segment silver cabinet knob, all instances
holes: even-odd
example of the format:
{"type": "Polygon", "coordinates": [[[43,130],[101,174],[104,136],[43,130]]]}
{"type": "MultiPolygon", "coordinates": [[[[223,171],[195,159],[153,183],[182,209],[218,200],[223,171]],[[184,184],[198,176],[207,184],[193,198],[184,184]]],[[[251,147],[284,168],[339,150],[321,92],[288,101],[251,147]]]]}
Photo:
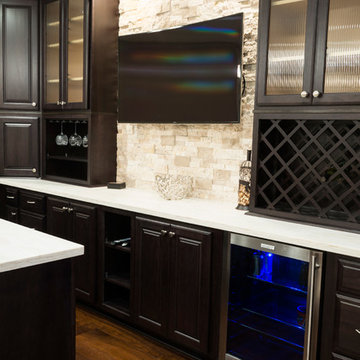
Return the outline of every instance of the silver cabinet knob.
{"type": "Polygon", "coordinates": [[[314,98],[318,98],[321,94],[318,90],[315,90],[312,95],[313,95],[314,98]]]}
{"type": "Polygon", "coordinates": [[[169,232],[169,237],[171,238],[175,236],[175,232],[169,232]]]}
{"type": "Polygon", "coordinates": [[[61,103],[59,100],[56,102],[56,106],[57,104],[58,106],[62,104],[61,103]]]}
{"type": "Polygon", "coordinates": [[[36,102],[32,102],[32,107],[36,107],[37,105],[37,103],[36,102]]]}
{"type": "Polygon", "coordinates": [[[34,167],[32,170],[33,173],[36,173],[37,171],[36,167],[35,169],[34,167]]]}
{"type": "Polygon", "coordinates": [[[306,98],[310,95],[309,94],[308,92],[304,90],[304,92],[303,90],[300,95],[302,98],[306,98]]]}
{"type": "Polygon", "coordinates": [[[167,235],[168,232],[165,230],[161,230],[161,235],[163,236],[167,235]]]}
{"type": "Polygon", "coordinates": [[[72,208],[68,208],[68,212],[70,213],[74,211],[74,209],[72,208]]]}
{"type": "Polygon", "coordinates": [[[18,214],[15,212],[11,212],[12,217],[13,216],[16,216],[18,214]]]}
{"type": "Polygon", "coordinates": [[[64,206],[60,209],[64,211],[68,211],[69,208],[65,206],[64,206]]]}

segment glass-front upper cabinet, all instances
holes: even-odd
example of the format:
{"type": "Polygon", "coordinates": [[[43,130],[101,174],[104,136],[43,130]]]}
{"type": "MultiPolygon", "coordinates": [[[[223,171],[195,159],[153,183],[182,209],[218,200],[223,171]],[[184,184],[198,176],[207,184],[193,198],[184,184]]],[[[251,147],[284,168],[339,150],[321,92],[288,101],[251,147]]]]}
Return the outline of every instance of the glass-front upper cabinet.
{"type": "Polygon", "coordinates": [[[315,74],[313,91],[314,93],[314,103],[323,104],[332,104],[336,103],[349,104],[360,104],[360,0],[321,0],[319,3],[319,18],[324,17],[327,21],[319,21],[318,28],[318,37],[316,47],[317,51],[315,65],[315,74]]]}
{"type": "Polygon", "coordinates": [[[44,10],[45,19],[44,24],[45,28],[44,35],[45,72],[44,77],[44,109],[87,109],[87,63],[87,24],[87,0],[50,0],[45,1],[44,10]]]}
{"type": "Polygon", "coordinates": [[[356,0],[260,0],[259,31],[259,48],[257,90],[257,105],[299,105],[349,103],[359,103],[360,77],[360,2],[356,0]]]}

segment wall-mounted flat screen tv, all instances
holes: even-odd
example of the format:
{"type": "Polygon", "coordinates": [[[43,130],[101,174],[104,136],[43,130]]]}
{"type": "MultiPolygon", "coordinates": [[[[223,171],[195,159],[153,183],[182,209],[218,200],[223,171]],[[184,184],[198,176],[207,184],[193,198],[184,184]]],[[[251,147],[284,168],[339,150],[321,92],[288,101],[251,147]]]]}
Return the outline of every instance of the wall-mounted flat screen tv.
{"type": "Polygon", "coordinates": [[[171,29],[130,35],[119,37],[119,122],[130,123],[235,123],[240,121],[241,75],[243,18],[242,13],[171,29]]]}

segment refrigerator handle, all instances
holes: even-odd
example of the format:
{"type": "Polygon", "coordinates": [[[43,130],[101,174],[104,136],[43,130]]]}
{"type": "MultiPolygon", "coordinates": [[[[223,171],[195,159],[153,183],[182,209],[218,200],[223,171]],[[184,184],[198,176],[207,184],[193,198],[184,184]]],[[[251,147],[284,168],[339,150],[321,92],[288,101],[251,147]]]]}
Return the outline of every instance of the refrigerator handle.
{"type": "MultiPolygon", "coordinates": [[[[306,360],[311,360],[311,351],[313,340],[313,331],[317,331],[317,329],[314,329],[314,313],[315,291],[315,286],[319,286],[316,280],[316,270],[320,269],[320,265],[317,261],[317,253],[311,253],[310,261],[309,268],[310,266],[309,283],[308,306],[307,329],[306,344],[304,358],[306,360]]],[[[317,320],[316,325],[317,327],[317,320]]]]}

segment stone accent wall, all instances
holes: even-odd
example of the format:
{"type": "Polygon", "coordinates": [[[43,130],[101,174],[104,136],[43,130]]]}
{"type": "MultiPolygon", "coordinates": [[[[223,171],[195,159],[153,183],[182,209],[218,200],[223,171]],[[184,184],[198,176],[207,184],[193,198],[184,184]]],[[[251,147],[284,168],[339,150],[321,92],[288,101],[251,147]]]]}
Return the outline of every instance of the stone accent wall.
{"type": "Polygon", "coordinates": [[[246,150],[251,148],[255,82],[257,25],[258,13],[258,0],[120,0],[120,35],[154,30],[207,20],[240,12],[244,12],[244,73],[246,77],[246,93],[242,100],[240,124],[212,125],[198,125],[118,124],[117,181],[125,180],[128,187],[147,189],[154,189],[154,178],[156,174],[168,172],[175,174],[191,175],[194,179],[194,188],[193,197],[211,199],[237,201],[238,174],[241,162],[246,160],[246,150]]]}

